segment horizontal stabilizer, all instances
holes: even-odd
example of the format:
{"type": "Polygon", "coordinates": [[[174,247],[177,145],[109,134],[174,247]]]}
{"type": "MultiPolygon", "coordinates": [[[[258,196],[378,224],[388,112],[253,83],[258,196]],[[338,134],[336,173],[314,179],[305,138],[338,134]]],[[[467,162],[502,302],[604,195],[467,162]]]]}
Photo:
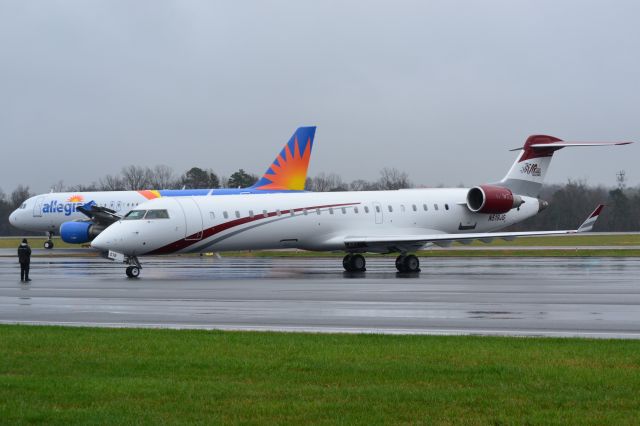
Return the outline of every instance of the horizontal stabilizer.
{"type": "MultiPolygon", "coordinates": [[[[605,146],[626,145],[634,143],[630,141],[608,142],[582,142],[560,141],[561,142],[556,142],[537,144],[532,144],[527,147],[531,148],[535,150],[544,149],[560,149],[566,147],[582,147],[601,146],[605,146]]],[[[518,151],[523,149],[526,147],[520,147],[509,150],[512,151],[518,151]]]]}

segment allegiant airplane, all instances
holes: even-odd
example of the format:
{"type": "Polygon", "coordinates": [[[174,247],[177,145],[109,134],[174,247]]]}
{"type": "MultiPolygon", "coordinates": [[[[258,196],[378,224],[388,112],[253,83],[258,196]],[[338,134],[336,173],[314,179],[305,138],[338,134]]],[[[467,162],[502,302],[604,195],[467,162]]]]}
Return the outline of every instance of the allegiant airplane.
{"type": "Polygon", "coordinates": [[[139,276],[141,267],[138,256],[180,253],[220,252],[229,250],[270,249],[286,247],[318,251],[344,251],[343,267],[348,272],[364,272],[366,263],[363,253],[398,253],[394,266],[402,273],[419,272],[419,259],[412,252],[433,245],[446,246],[456,241],[467,244],[475,240],[489,242],[496,238],[509,240],[516,237],[583,232],[591,230],[603,207],[599,205],[577,230],[559,231],[505,232],[499,230],[534,216],[547,207],[547,203],[538,197],[554,151],[567,147],[602,145],[623,145],[631,142],[567,142],[550,136],[536,135],[528,138],[514,164],[501,181],[468,188],[451,188],[348,192],[304,192],[224,197],[183,197],[154,199],[138,205],[122,219],[111,225],[91,242],[91,246],[107,253],[108,258],[128,264],[126,275],[132,278],[139,276]]]}
{"type": "Polygon", "coordinates": [[[58,231],[64,242],[80,244],[90,242],[109,225],[119,220],[128,212],[142,203],[152,199],[180,197],[204,197],[226,195],[257,194],[304,191],[305,182],[315,134],[316,127],[299,127],[258,182],[247,188],[160,190],[72,192],[40,194],[26,200],[10,215],[9,220],[12,225],[23,230],[35,232],[46,232],[50,238],[43,244],[46,249],[53,248],[52,236],[58,231]]]}

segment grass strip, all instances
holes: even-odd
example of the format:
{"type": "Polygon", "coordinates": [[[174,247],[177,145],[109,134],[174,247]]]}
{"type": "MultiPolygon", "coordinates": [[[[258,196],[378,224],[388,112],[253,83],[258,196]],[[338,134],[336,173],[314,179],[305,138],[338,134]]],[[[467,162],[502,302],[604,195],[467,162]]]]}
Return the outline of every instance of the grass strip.
{"type": "Polygon", "coordinates": [[[636,424],[640,402],[640,341],[533,338],[349,335],[134,329],[102,329],[24,326],[0,326],[0,423],[91,424],[241,423],[256,424],[395,424],[399,423],[460,424],[636,424]]]}

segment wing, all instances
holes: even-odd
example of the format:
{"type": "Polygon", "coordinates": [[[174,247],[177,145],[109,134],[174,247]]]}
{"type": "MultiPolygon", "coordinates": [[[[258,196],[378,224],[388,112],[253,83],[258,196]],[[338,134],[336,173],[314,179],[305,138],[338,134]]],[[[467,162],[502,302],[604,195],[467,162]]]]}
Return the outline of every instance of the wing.
{"type": "Polygon", "coordinates": [[[464,244],[468,244],[475,240],[479,240],[487,243],[492,241],[496,238],[508,240],[512,240],[518,237],[549,235],[563,235],[579,233],[591,231],[601,212],[605,205],[599,205],[583,223],[577,230],[544,231],[506,232],[472,233],[451,234],[445,233],[417,235],[362,236],[349,236],[344,239],[345,247],[350,250],[362,250],[386,252],[400,252],[416,250],[430,243],[445,247],[450,245],[456,241],[464,244]]]}
{"type": "Polygon", "coordinates": [[[121,219],[121,216],[119,215],[113,210],[103,207],[98,206],[93,200],[88,203],[83,205],[76,208],[77,211],[79,211],[85,215],[95,224],[106,227],[117,221],[121,219]]]}

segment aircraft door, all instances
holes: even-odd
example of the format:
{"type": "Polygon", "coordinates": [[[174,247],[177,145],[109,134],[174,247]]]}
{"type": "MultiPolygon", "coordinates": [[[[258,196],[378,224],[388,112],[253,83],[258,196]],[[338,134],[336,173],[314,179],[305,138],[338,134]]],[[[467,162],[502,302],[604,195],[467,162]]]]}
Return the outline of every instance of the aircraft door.
{"type": "Polygon", "coordinates": [[[44,200],[44,196],[37,198],[34,205],[33,213],[33,217],[42,217],[42,207],[44,200]]]}
{"type": "Polygon", "coordinates": [[[198,205],[193,198],[187,197],[176,197],[175,200],[180,204],[185,216],[185,240],[196,241],[201,240],[203,236],[203,220],[201,211],[198,205]]]}
{"type": "Polygon", "coordinates": [[[381,204],[378,202],[374,202],[372,203],[375,217],[375,223],[378,224],[382,224],[383,222],[383,213],[381,204]]]}

